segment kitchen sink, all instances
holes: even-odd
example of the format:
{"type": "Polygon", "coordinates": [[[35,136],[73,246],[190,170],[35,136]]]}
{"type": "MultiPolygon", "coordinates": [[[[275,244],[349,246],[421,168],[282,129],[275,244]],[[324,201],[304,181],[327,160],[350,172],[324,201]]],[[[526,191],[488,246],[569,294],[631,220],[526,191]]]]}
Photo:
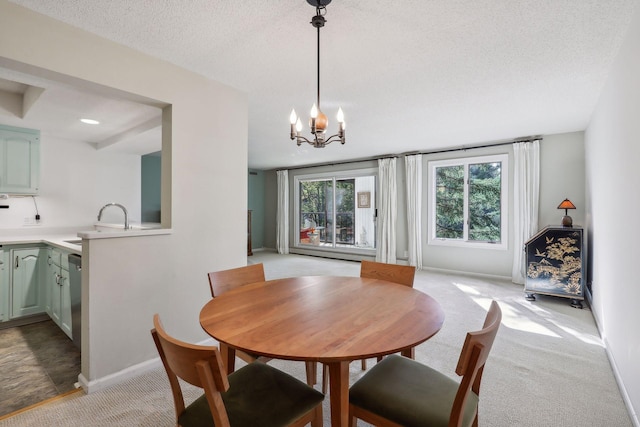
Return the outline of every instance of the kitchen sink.
{"type": "MultiPolygon", "coordinates": [[[[120,232],[125,231],[124,224],[100,223],[95,223],[94,227],[96,231],[105,232],[120,232]]],[[[149,229],[160,228],[158,224],[146,225],[148,224],[130,224],[130,228],[127,230],[144,230],[149,229]]]]}
{"type": "Polygon", "coordinates": [[[63,242],[75,245],[82,245],[82,239],[75,239],[73,240],[66,240],[63,242]]]}

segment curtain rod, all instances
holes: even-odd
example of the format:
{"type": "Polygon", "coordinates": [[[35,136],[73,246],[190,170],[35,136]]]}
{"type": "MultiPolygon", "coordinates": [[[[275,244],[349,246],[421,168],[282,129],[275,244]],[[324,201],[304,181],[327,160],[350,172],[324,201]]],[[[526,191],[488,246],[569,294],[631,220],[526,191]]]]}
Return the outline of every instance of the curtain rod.
{"type": "Polygon", "coordinates": [[[338,165],[355,163],[367,161],[378,160],[389,158],[396,158],[401,155],[387,155],[385,156],[377,156],[362,158],[353,159],[342,161],[327,163],[323,163],[313,164],[283,168],[277,168],[276,171],[283,170],[293,170],[309,168],[317,167],[330,166],[334,166],[338,165]]]}
{"type": "Polygon", "coordinates": [[[498,146],[511,145],[515,143],[532,142],[537,140],[542,141],[544,137],[535,137],[531,138],[523,139],[518,139],[510,141],[499,142],[480,145],[464,146],[447,149],[427,151],[408,152],[401,154],[405,156],[409,155],[424,154],[437,154],[450,152],[463,151],[474,149],[487,148],[494,147],[498,146]]]}
{"type": "Polygon", "coordinates": [[[387,158],[395,158],[403,156],[422,154],[436,154],[470,150],[474,149],[487,148],[499,146],[510,145],[516,143],[537,141],[536,140],[542,141],[544,137],[528,137],[524,139],[516,139],[509,141],[498,142],[479,145],[464,146],[446,149],[427,151],[415,151],[392,155],[376,156],[365,158],[353,159],[345,161],[326,163],[305,165],[286,168],[278,168],[275,170],[293,170],[326,166],[331,166],[354,163],[366,161],[386,159],[387,158]]]}

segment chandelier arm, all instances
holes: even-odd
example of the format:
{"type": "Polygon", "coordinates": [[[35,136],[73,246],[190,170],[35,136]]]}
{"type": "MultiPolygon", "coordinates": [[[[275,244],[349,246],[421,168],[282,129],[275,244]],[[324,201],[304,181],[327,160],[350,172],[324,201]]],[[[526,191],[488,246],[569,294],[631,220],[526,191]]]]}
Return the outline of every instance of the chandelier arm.
{"type": "Polygon", "coordinates": [[[320,145],[327,145],[338,140],[342,141],[343,139],[339,134],[335,134],[322,141],[318,140],[317,136],[312,139],[311,140],[301,135],[297,135],[291,138],[291,140],[295,140],[299,143],[304,142],[308,143],[312,145],[318,145],[320,142],[320,145]]]}
{"type": "Polygon", "coordinates": [[[313,140],[308,139],[305,137],[300,135],[290,139],[295,139],[297,143],[298,147],[303,142],[305,142],[312,145],[315,145],[317,142],[313,140]]]}
{"type": "Polygon", "coordinates": [[[326,139],[325,141],[325,145],[327,145],[332,142],[340,140],[341,141],[343,140],[343,136],[342,138],[339,134],[335,134],[326,139]]]}
{"type": "Polygon", "coordinates": [[[305,137],[300,135],[290,138],[293,140],[295,139],[297,141],[303,140],[305,142],[311,143],[311,141],[305,137]]]}

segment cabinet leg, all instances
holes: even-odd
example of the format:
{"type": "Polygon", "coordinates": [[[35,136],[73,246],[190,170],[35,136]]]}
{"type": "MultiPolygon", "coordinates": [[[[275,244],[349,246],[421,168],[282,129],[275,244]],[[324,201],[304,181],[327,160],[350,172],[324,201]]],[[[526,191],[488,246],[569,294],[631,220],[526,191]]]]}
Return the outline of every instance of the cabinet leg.
{"type": "Polygon", "coordinates": [[[525,296],[526,300],[530,301],[534,301],[536,300],[535,295],[536,294],[530,293],[526,293],[525,296]]]}
{"type": "Polygon", "coordinates": [[[570,304],[572,307],[581,309],[583,308],[582,303],[581,301],[576,299],[572,299],[570,304]]]}

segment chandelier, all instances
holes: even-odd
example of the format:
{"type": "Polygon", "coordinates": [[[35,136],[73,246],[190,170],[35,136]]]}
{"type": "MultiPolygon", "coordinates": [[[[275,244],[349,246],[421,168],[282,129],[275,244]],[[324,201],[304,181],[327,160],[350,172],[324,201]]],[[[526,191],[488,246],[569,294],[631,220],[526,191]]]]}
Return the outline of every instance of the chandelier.
{"type": "Polygon", "coordinates": [[[298,146],[305,142],[317,148],[322,148],[331,143],[339,140],[341,144],[345,144],[345,124],[343,111],[340,107],[337,114],[337,119],[339,126],[338,133],[327,138],[325,135],[328,124],[327,116],[321,111],[320,104],[320,28],[324,26],[326,20],[324,17],[326,10],[325,6],[329,4],[332,0],[307,0],[308,3],[316,8],[316,15],[312,17],[311,23],[317,30],[317,102],[313,104],[310,114],[309,124],[311,132],[313,136],[309,139],[301,135],[302,125],[299,117],[296,115],[295,110],[292,110],[290,117],[291,128],[290,133],[290,140],[296,140],[298,146]]]}

